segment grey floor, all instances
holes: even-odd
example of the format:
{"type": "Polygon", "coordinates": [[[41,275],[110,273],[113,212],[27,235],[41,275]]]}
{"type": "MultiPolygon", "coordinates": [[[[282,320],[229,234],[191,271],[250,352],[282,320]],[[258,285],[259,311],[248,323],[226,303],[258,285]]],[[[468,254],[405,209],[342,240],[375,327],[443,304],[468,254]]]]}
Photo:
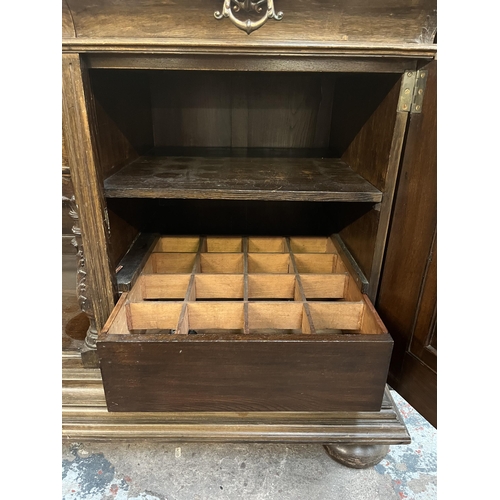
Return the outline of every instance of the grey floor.
{"type": "Polygon", "coordinates": [[[392,446],[388,455],[377,466],[363,470],[350,469],[334,462],[320,445],[154,443],[137,443],[129,444],[80,442],[63,444],[62,465],[62,500],[184,500],[239,499],[316,500],[325,499],[348,500],[399,500],[403,499],[432,500],[437,498],[436,430],[401,397],[392,390],[393,396],[404,419],[412,439],[411,445],[392,446]]]}

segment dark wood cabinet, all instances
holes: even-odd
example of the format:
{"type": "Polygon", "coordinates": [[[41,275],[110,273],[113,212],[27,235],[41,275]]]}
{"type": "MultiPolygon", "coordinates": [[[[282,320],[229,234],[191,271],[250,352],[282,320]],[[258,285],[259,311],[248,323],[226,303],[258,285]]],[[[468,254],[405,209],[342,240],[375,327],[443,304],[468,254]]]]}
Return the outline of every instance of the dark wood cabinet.
{"type": "MultiPolygon", "coordinates": [[[[427,240],[405,232],[405,224],[413,225],[404,209],[405,199],[427,186],[425,154],[431,155],[432,132],[426,86],[434,87],[435,4],[429,0],[328,5],[320,1],[290,1],[268,18],[250,1],[228,13],[220,0],[184,2],[63,1],[63,132],[81,236],[84,269],[85,310],[91,322],[82,354],[83,363],[95,376],[92,395],[79,406],[93,408],[92,398],[99,398],[99,410],[81,413],[71,391],[64,419],[66,436],[78,436],[93,418],[91,435],[100,439],[128,434],[141,439],[152,421],[157,427],[152,436],[167,438],[323,442],[335,456],[336,445],[374,447],[371,463],[376,463],[387,444],[408,442],[408,436],[385,386],[395,333],[391,376],[396,380],[403,369],[398,364],[406,348],[428,364],[437,335],[420,333],[432,329],[432,265],[426,266],[410,286],[419,299],[404,305],[416,313],[413,326],[398,326],[399,308],[389,294],[398,292],[401,252],[410,255],[426,245],[427,240]],[[161,295],[150,297],[143,287],[163,282],[161,295]],[[229,246],[211,251],[215,237],[229,246]],[[216,291],[207,292],[208,282],[217,283],[216,291]],[[181,246],[195,237],[195,248],[181,246]]],[[[426,220],[435,217],[431,191],[425,193],[426,220]]],[[[73,381],[86,379],[81,368],[68,362],[73,381]]]]}

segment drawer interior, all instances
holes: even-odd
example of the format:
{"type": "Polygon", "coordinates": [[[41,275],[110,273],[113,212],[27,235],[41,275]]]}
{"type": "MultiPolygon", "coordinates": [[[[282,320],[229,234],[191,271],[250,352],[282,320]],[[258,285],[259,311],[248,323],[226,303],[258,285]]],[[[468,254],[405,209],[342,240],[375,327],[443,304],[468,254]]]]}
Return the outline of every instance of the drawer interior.
{"type": "Polygon", "coordinates": [[[100,335],[97,345],[108,410],[132,412],[237,411],[380,411],[393,343],[368,298],[361,292],[337,242],[330,237],[307,237],[163,236],[156,241],[133,285],[123,293],[100,335]]]}
{"type": "Polygon", "coordinates": [[[129,293],[123,295],[118,306],[117,319],[107,323],[105,334],[125,334],[166,333],[175,335],[192,334],[247,334],[270,333],[305,334],[339,333],[380,334],[387,333],[368,300],[358,288],[340,256],[333,240],[328,237],[218,237],[164,236],[159,238],[140,275],[129,293]]]}

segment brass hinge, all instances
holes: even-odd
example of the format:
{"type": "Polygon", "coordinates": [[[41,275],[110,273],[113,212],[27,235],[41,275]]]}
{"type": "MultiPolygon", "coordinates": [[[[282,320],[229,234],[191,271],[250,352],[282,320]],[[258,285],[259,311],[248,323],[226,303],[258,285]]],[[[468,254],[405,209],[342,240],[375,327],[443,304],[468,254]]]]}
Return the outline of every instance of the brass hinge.
{"type": "Polygon", "coordinates": [[[416,70],[418,71],[409,70],[404,73],[402,81],[397,111],[402,112],[421,113],[427,78],[427,70],[416,70]]]}

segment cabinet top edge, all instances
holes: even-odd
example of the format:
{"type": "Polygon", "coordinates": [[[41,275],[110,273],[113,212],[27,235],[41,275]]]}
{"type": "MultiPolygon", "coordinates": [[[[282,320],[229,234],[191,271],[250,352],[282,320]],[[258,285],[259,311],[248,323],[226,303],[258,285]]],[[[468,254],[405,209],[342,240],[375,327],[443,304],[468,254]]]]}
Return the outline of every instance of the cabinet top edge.
{"type": "Polygon", "coordinates": [[[341,56],[360,57],[396,57],[434,59],[437,53],[437,44],[400,43],[402,44],[333,42],[311,43],[287,42],[278,41],[271,43],[227,43],[222,40],[179,40],[151,38],[147,39],[103,38],[62,38],[62,53],[129,54],[168,54],[180,56],[187,55],[212,55],[229,56],[233,55],[252,56],[263,56],[278,55],[282,57],[330,57],[341,56]]]}

